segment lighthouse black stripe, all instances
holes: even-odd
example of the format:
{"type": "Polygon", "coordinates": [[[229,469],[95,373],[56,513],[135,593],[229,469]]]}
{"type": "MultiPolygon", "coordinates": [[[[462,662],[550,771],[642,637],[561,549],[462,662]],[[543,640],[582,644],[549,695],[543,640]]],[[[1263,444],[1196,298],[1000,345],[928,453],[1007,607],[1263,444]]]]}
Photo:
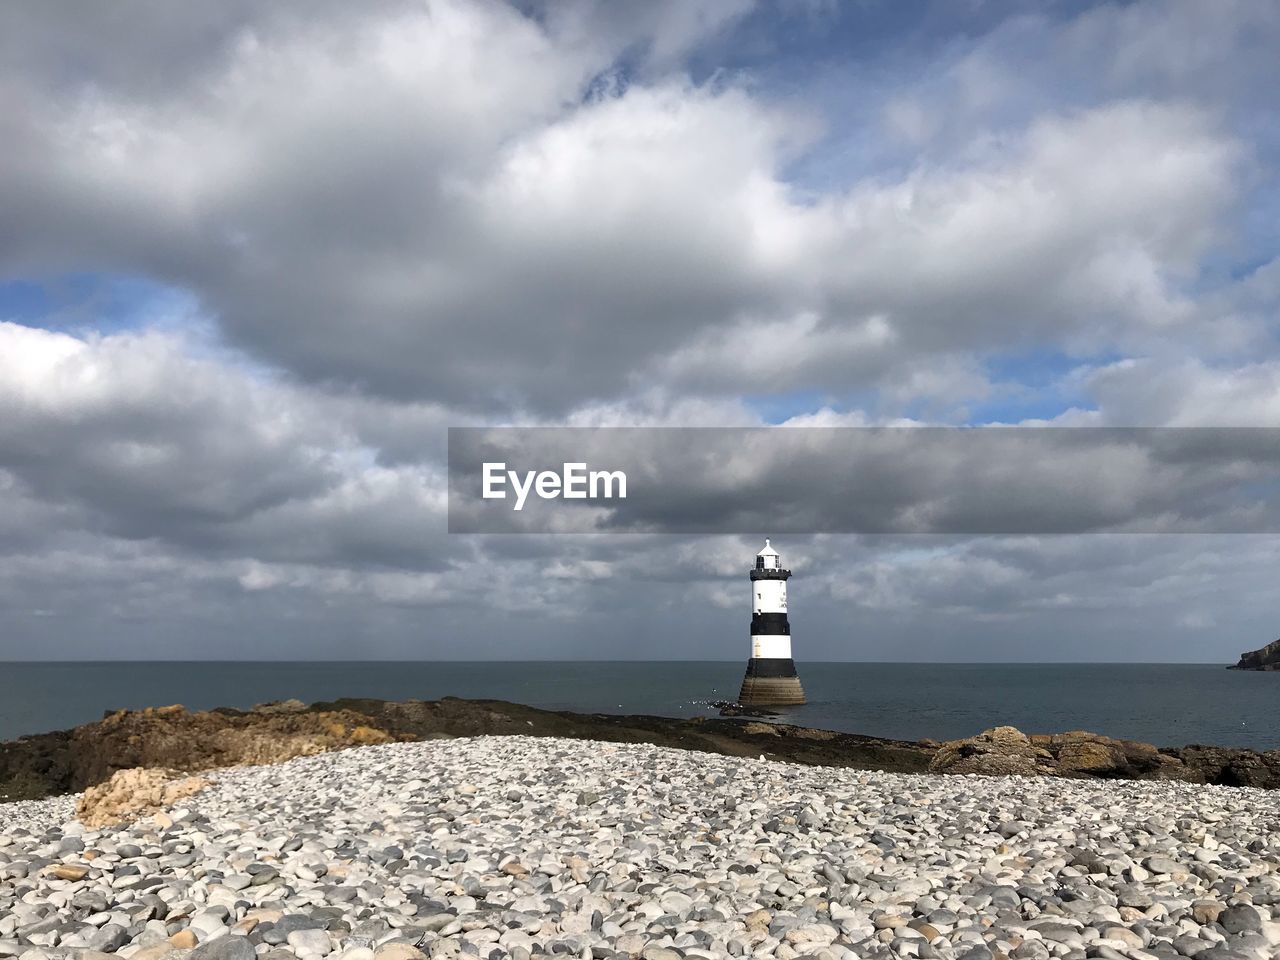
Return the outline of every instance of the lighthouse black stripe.
{"type": "Polygon", "coordinates": [[[751,628],[751,636],[791,635],[786,613],[768,612],[753,614],[751,628]]]}
{"type": "Polygon", "coordinates": [[[775,580],[786,581],[791,575],[791,571],[782,569],[755,569],[750,572],[750,578],[753,582],[761,580],[775,580]]]}
{"type": "Polygon", "coordinates": [[[767,678],[774,678],[783,677],[788,678],[797,676],[794,660],[790,658],[753,658],[749,660],[746,672],[746,677],[767,678]]]}

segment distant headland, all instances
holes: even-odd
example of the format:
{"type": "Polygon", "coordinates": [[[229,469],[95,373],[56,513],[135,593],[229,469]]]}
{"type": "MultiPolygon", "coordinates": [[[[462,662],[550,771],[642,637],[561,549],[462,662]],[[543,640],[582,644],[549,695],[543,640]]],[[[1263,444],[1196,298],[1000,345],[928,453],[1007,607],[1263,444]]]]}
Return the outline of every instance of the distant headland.
{"type": "Polygon", "coordinates": [[[1280,638],[1255,651],[1242,653],[1238,663],[1228,668],[1238,670],[1271,671],[1280,670],[1280,638]]]}

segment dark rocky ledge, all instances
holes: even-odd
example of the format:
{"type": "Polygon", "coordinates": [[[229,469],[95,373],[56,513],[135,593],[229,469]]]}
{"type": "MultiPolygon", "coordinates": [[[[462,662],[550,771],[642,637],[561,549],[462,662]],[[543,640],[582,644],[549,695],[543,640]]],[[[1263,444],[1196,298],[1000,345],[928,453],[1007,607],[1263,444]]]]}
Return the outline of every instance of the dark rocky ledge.
{"type": "Polygon", "coordinates": [[[1238,663],[1228,669],[1263,671],[1269,671],[1280,670],[1280,639],[1279,639],[1257,650],[1242,653],[1238,663]]]}
{"type": "Polygon", "coordinates": [[[117,769],[161,767],[190,772],[240,764],[269,762],[356,745],[475,735],[527,735],[651,744],[737,756],[765,757],[799,763],[906,772],[1048,775],[1096,779],[1155,779],[1270,788],[1280,787],[1280,752],[1203,746],[1165,748],[1083,732],[1028,736],[1010,727],[995,728],[972,738],[944,743],[885,739],[741,718],[682,719],[547,711],[508,702],[446,698],[436,701],[391,701],[352,699],[306,705],[296,701],[264,705],[249,711],[225,709],[193,713],[176,706],[113,712],[94,724],[0,743],[0,800],[36,798],[81,790],[109,778],[117,769]]]}

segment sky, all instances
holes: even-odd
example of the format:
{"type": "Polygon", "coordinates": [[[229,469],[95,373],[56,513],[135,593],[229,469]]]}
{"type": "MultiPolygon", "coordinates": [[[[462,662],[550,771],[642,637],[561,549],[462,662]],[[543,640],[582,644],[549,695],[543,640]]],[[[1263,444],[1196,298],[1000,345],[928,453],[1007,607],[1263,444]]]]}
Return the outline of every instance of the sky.
{"type": "MultiPolygon", "coordinates": [[[[768,529],[716,535],[449,535],[445,523],[448,426],[1280,426],[1280,126],[1271,97],[1279,84],[1280,6],[1260,0],[1113,2],[789,0],[227,2],[195,5],[128,0],[111,4],[9,4],[0,9],[0,568],[0,659],[746,659],[750,567],[768,529]]],[[[1143,534],[1097,531],[1066,535],[796,535],[775,541],[791,569],[791,619],[797,660],[1225,662],[1280,635],[1280,538],[1266,534],[1143,534]]]]}

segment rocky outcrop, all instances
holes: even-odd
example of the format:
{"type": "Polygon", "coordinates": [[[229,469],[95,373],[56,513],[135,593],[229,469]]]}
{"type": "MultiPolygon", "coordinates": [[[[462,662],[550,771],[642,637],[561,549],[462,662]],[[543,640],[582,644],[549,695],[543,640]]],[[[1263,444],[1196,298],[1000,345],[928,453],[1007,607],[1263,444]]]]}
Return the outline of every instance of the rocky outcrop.
{"type": "Polygon", "coordinates": [[[1264,671],[1280,670],[1280,638],[1257,650],[1242,653],[1238,663],[1228,669],[1264,671]]]}
{"type": "Polygon", "coordinates": [[[766,757],[816,765],[847,766],[901,772],[923,772],[933,754],[933,746],[783,725],[766,725],[763,732],[731,719],[684,720],[647,716],[620,716],[548,711],[506,702],[444,698],[438,701],[349,699],[307,706],[295,701],[260,705],[249,711],[225,709],[191,713],[178,706],[114,712],[101,721],[66,731],[26,737],[0,744],[0,801],[76,792],[105,781],[119,769],[159,767],[193,772],[235,765],[265,763],[357,745],[447,737],[514,734],[652,744],[737,756],[766,757]]]}
{"type": "Polygon", "coordinates": [[[960,774],[1037,776],[1054,773],[1052,757],[1048,750],[1034,744],[1031,738],[1012,726],[1000,726],[985,731],[974,737],[945,742],[939,747],[930,764],[931,771],[960,774]]]}
{"type": "Polygon", "coordinates": [[[162,767],[197,771],[233,765],[271,763],[353,746],[392,742],[393,736],[368,725],[368,717],[348,711],[278,712],[272,710],[187,712],[180,704],[137,711],[118,710],[97,723],[75,729],[71,743],[73,757],[73,789],[105,781],[117,770],[138,767],[162,767]]]}
{"type": "Polygon", "coordinates": [[[942,743],[929,765],[932,772],[989,775],[1043,775],[1078,778],[1146,780],[1159,779],[1235,786],[1280,787],[1280,750],[1260,753],[1246,749],[1194,746],[1161,749],[1146,743],[1116,739],[1083,731],[1049,735],[1027,735],[1012,727],[995,727],[974,737],[942,743]]]}
{"type": "Polygon", "coordinates": [[[1261,753],[1243,749],[1196,745],[1162,751],[1177,759],[1182,766],[1182,775],[1169,777],[1193,782],[1235,786],[1246,786],[1270,789],[1280,788],[1280,751],[1273,750],[1261,753]]]}
{"type": "Polygon", "coordinates": [[[31,798],[77,791],[108,781],[116,771],[137,768],[179,769],[194,772],[234,765],[268,763],[349,747],[416,738],[411,735],[398,736],[370,725],[370,717],[350,711],[301,709],[273,704],[250,711],[225,710],[189,712],[179,705],[111,712],[103,720],[66,731],[30,737],[0,744],[0,800],[31,798]]]}
{"type": "Polygon", "coordinates": [[[88,787],[76,804],[76,818],[86,826],[92,828],[136,820],[144,816],[159,813],[179,800],[193,795],[210,785],[210,781],[197,777],[188,777],[174,771],[160,768],[134,768],[116,771],[107,782],[88,787]]]}
{"type": "Polygon", "coordinates": [[[0,800],[32,798],[77,791],[108,780],[118,770],[141,767],[199,771],[242,764],[265,763],[352,746],[443,737],[516,734],[656,745],[727,755],[886,771],[1034,775],[1105,779],[1167,779],[1216,784],[1280,788],[1280,753],[1200,746],[1165,748],[1078,731],[1049,735],[1028,735],[1012,727],[996,727],[975,737],[940,744],[930,741],[901,741],[745,719],[715,718],[682,719],[548,711],[506,702],[444,698],[438,701],[349,699],[307,706],[295,701],[263,705],[250,711],[220,710],[193,713],[176,706],[113,713],[95,724],[0,744],[0,800]]]}
{"type": "Polygon", "coordinates": [[[1080,776],[1133,779],[1192,779],[1175,756],[1143,742],[1116,739],[1084,731],[1073,731],[1061,734],[1032,736],[1033,742],[1047,750],[1053,758],[1054,773],[1061,776],[1080,776]]]}

